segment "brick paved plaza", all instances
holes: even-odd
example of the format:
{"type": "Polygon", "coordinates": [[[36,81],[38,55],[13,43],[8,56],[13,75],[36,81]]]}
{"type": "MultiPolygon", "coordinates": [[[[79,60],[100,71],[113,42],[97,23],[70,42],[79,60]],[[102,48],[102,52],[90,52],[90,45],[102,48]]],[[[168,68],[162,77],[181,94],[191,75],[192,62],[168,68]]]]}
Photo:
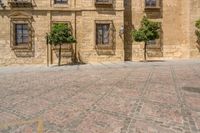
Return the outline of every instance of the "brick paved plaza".
{"type": "Polygon", "coordinates": [[[195,60],[191,61],[180,61],[150,62],[146,63],[138,62],[113,63],[95,64],[91,64],[76,66],[46,67],[44,66],[21,66],[0,68],[0,133],[180,133],[196,133],[200,132],[200,61],[195,60]]]}

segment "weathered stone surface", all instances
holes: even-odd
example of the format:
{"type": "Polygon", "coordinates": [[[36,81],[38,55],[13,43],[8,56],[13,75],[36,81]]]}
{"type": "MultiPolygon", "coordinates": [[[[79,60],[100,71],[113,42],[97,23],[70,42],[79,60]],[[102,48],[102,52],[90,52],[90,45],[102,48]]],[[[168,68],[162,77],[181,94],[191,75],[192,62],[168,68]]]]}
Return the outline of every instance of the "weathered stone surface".
{"type": "MultiPolygon", "coordinates": [[[[87,63],[88,62],[118,61],[123,61],[124,59],[123,38],[119,38],[119,30],[124,24],[123,18],[124,14],[123,9],[123,1],[116,0],[111,7],[103,6],[103,8],[96,6],[94,1],[70,0],[68,4],[64,5],[60,4],[54,4],[54,0],[44,1],[36,0],[32,3],[34,8],[15,7],[19,9],[19,10],[13,10],[5,1],[6,11],[0,7],[0,30],[1,28],[0,37],[0,66],[10,65],[37,64],[46,64],[48,61],[53,64],[57,64],[58,57],[57,50],[53,49],[53,47],[49,48],[49,53],[45,38],[46,34],[50,31],[52,23],[61,22],[70,22],[74,36],[76,36],[77,40],[77,51],[79,51],[77,54],[83,62],[87,63]],[[11,29],[11,19],[14,17],[19,17],[24,18],[24,14],[28,14],[32,27],[32,46],[31,50],[14,50],[11,48],[13,41],[11,41],[13,35],[10,34],[13,29],[11,29]],[[95,21],[99,20],[108,20],[113,22],[115,33],[113,38],[115,43],[115,49],[112,50],[115,52],[100,55],[99,56],[95,48],[96,44],[95,40],[96,36],[95,21]],[[21,8],[23,11],[20,10],[21,8]]],[[[63,51],[62,56],[62,64],[67,64],[72,62],[71,55],[72,57],[72,51],[63,51]]],[[[75,44],[72,45],[75,51],[75,44]]]]}
{"type": "Polygon", "coordinates": [[[154,21],[160,22],[162,26],[162,31],[163,33],[161,37],[161,44],[159,48],[157,45],[153,46],[147,50],[148,58],[153,60],[166,59],[177,59],[200,58],[199,48],[197,46],[197,39],[195,35],[195,23],[199,18],[198,12],[200,12],[200,2],[196,0],[161,0],[162,2],[161,7],[161,11],[153,10],[145,10],[145,2],[142,0],[136,0],[132,1],[130,0],[126,0],[125,5],[125,60],[143,60],[143,50],[144,46],[140,43],[132,42],[132,37],[131,39],[130,33],[133,28],[139,28],[141,19],[145,14],[149,18],[154,21]]]}
{"type": "MultiPolygon", "coordinates": [[[[138,28],[141,20],[144,15],[146,15],[154,21],[160,22],[162,26],[162,31],[163,33],[160,39],[160,44],[154,46],[148,47],[148,58],[153,60],[174,59],[200,58],[200,53],[197,45],[195,33],[195,21],[199,19],[200,3],[198,0],[167,0],[169,1],[162,0],[161,10],[146,10],[144,0],[133,0],[135,1],[127,0],[126,1],[120,0],[114,0],[113,6],[109,6],[103,5],[99,7],[95,5],[95,0],[69,0],[67,5],[58,4],[54,4],[54,0],[43,1],[39,0],[34,0],[32,8],[24,8],[18,7],[14,9],[9,6],[8,2],[4,2],[6,9],[0,8],[0,66],[32,64],[45,64],[48,62],[51,64],[57,64],[58,60],[58,51],[52,47],[47,48],[45,36],[51,29],[52,23],[61,22],[70,22],[74,36],[76,36],[77,40],[76,48],[77,52],[77,56],[83,63],[114,61],[122,61],[127,60],[134,61],[143,59],[143,52],[144,45],[132,41],[131,32],[133,28],[138,28]],[[32,27],[32,46],[29,50],[16,49],[14,50],[10,47],[13,45],[11,19],[14,17],[26,17],[29,16],[32,27]],[[95,21],[101,21],[99,20],[108,21],[112,21],[114,26],[113,43],[114,48],[111,50],[100,50],[96,49],[95,21]],[[124,35],[120,36],[119,34],[121,27],[124,27],[124,35]]],[[[63,50],[61,64],[67,64],[72,62],[72,57],[73,53],[71,49],[70,51],[63,50]]],[[[73,48],[75,51],[75,44],[73,44],[73,48]]]]}

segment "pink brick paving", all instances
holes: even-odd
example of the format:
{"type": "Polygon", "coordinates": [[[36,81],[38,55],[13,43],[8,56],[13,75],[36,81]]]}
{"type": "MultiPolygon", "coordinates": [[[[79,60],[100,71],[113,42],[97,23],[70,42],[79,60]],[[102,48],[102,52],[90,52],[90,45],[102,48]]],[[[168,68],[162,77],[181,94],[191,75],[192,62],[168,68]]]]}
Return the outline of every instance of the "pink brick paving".
{"type": "Polygon", "coordinates": [[[29,66],[16,69],[10,67],[0,68],[0,133],[196,133],[200,132],[200,61],[196,60],[184,61],[176,61],[156,62],[142,63],[132,62],[116,63],[92,64],[76,66],[48,67],[29,66]]]}

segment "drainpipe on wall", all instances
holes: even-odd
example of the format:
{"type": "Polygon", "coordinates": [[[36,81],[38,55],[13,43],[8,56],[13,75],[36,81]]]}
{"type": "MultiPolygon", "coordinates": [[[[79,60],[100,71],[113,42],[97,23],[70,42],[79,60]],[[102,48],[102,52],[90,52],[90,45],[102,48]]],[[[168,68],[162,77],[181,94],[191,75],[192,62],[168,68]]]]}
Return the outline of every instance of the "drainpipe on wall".
{"type": "MultiPolygon", "coordinates": [[[[74,27],[75,29],[74,28],[75,32],[74,35],[75,33],[75,39],[77,36],[77,30],[76,32],[77,28],[77,11],[75,10],[74,14],[75,12],[74,17],[75,22],[73,23],[75,23],[74,27]]],[[[79,61],[78,57],[78,53],[77,42],[75,42],[75,63],[78,63],[79,61]]],[[[76,0],[74,0],[74,7],[76,10],[76,0]]]]}
{"type": "MultiPolygon", "coordinates": [[[[48,41],[48,37],[46,41],[48,42],[46,42],[47,44],[47,66],[52,65],[52,52],[51,48],[52,50],[51,46],[48,41]]],[[[50,23],[48,31],[49,33],[51,30],[51,23],[52,17],[51,13],[52,15],[51,11],[48,12],[49,16],[49,25],[50,23]]],[[[47,34],[48,36],[48,33],[47,34]]]]}
{"type": "MultiPolygon", "coordinates": [[[[77,52],[78,54],[77,47],[77,42],[75,42],[75,63],[78,63],[78,59],[77,52]]],[[[77,13],[76,15],[77,11],[75,11],[75,38],[77,37],[76,33],[77,35],[76,31],[77,29],[76,30],[77,18],[76,19],[77,15],[76,17],[77,13]]]]}
{"type": "Polygon", "coordinates": [[[49,68],[49,46],[48,33],[46,33],[46,39],[47,51],[47,65],[49,68]]]}

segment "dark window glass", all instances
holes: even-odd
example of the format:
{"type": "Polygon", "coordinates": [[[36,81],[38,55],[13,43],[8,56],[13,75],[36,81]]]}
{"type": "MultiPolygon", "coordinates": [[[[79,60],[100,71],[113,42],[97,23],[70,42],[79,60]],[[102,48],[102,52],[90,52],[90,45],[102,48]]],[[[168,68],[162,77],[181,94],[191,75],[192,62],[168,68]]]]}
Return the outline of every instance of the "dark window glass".
{"type": "Polygon", "coordinates": [[[152,45],[156,44],[157,43],[156,40],[151,40],[147,42],[147,44],[152,45]]]}
{"type": "Polygon", "coordinates": [[[96,40],[97,44],[109,44],[109,34],[110,24],[97,24],[96,27],[96,40]]]}
{"type": "Polygon", "coordinates": [[[153,7],[157,6],[157,0],[145,0],[145,3],[147,7],[153,7]]]}
{"type": "Polygon", "coordinates": [[[28,25],[29,24],[15,24],[15,39],[16,45],[24,44],[28,44],[29,40],[28,25]]]}
{"type": "Polygon", "coordinates": [[[68,2],[68,0],[54,0],[54,3],[57,4],[67,4],[68,2]]]}
{"type": "Polygon", "coordinates": [[[10,2],[15,3],[31,3],[31,0],[10,0],[10,2]]]}
{"type": "Polygon", "coordinates": [[[111,0],[96,0],[96,2],[105,3],[107,3],[111,0]]]}

